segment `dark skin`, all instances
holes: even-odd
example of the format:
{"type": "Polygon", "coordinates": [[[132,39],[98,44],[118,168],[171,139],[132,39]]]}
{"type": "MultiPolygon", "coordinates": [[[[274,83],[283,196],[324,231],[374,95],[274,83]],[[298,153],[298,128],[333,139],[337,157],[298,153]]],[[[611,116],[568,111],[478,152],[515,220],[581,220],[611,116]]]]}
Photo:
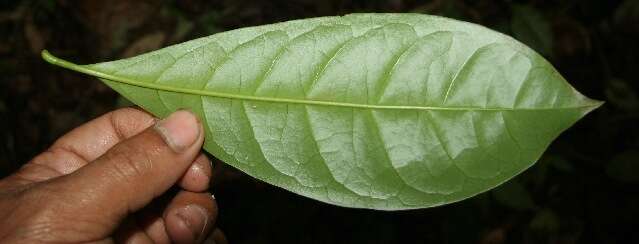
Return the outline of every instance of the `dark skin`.
{"type": "Polygon", "coordinates": [[[204,139],[202,126],[196,116],[185,110],[178,111],[161,121],[144,112],[133,108],[125,108],[108,113],[75,129],[59,139],[46,151],[35,157],[14,174],[0,180],[0,243],[198,243],[204,241],[212,231],[219,242],[223,237],[215,227],[217,208],[214,197],[208,192],[212,169],[210,161],[200,150],[204,139]],[[176,195],[171,189],[177,189],[176,195]]]}

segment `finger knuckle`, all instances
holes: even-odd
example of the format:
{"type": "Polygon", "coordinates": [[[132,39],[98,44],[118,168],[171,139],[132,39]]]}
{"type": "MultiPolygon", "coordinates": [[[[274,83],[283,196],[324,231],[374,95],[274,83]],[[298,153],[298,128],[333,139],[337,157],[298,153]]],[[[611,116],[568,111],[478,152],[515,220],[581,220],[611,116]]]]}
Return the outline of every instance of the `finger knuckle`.
{"type": "Polygon", "coordinates": [[[126,181],[139,177],[145,176],[152,168],[152,157],[147,151],[136,148],[124,147],[117,147],[109,153],[108,159],[114,176],[126,181]]]}
{"type": "Polygon", "coordinates": [[[145,128],[149,126],[154,123],[154,117],[147,113],[138,109],[132,108],[122,108],[112,112],[109,116],[111,125],[114,129],[116,134],[120,140],[123,140],[130,136],[134,134],[142,128],[145,128]]]}
{"type": "Polygon", "coordinates": [[[63,174],[58,171],[47,165],[33,162],[32,163],[28,163],[24,165],[15,173],[15,177],[24,181],[29,182],[37,182],[42,181],[60,176],[63,174]]]}

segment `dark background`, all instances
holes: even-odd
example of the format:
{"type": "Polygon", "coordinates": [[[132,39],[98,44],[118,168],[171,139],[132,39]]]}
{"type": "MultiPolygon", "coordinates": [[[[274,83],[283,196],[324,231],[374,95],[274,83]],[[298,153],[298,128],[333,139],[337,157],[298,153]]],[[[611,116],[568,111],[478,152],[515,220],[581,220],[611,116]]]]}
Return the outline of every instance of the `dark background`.
{"type": "Polygon", "coordinates": [[[637,96],[639,61],[639,0],[500,1],[496,0],[463,1],[365,0],[297,0],[285,1],[241,0],[127,1],[121,0],[99,1],[44,0],[40,1],[1,1],[0,6],[0,175],[7,175],[45,148],[63,133],[97,116],[127,103],[96,79],[46,64],[39,56],[43,47],[60,56],[82,64],[128,57],[165,46],[222,31],[243,27],[316,16],[339,15],[354,12],[416,12],[447,16],[480,24],[514,36],[546,56],[574,87],[589,97],[606,101],[605,105],[586,117],[559,137],[536,165],[502,187],[461,202],[429,209],[389,212],[341,208],[300,197],[252,179],[228,166],[218,163],[212,188],[220,207],[219,227],[225,232],[231,243],[639,243],[639,136],[639,100],[637,96]]]}

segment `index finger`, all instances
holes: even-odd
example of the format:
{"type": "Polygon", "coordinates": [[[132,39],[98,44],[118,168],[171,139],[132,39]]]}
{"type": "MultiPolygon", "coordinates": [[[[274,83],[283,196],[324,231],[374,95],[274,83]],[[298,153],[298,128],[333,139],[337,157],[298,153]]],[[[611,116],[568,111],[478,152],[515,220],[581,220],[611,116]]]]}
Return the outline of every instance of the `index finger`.
{"type": "Polygon", "coordinates": [[[74,129],[57,140],[47,151],[53,154],[66,154],[65,160],[40,160],[36,157],[33,162],[44,164],[66,174],[72,172],[103,155],[105,152],[120,142],[141,132],[155,123],[157,119],[151,115],[141,110],[134,108],[122,108],[103,115],[93,120],[74,129]]]}

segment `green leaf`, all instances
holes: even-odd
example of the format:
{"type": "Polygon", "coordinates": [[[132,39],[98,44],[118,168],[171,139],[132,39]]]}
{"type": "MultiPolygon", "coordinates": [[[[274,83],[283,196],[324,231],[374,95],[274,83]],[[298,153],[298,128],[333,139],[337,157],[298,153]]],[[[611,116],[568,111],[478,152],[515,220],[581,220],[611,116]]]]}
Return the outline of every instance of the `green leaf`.
{"type": "Polygon", "coordinates": [[[553,36],[549,21],[536,9],[525,5],[514,4],[512,7],[512,14],[511,27],[514,37],[520,41],[526,44],[543,55],[547,56],[552,54],[553,36]]]}
{"type": "Polygon", "coordinates": [[[118,108],[129,107],[136,105],[134,103],[129,100],[126,97],[120,96],[116,99],[116,105],[114,105],[118,108]]]}
{"type": "Polygon", "coordinates": [[[568,84],[546,60],[515,40],[480,26],[445,18],[418,14],[356,14],[340,17],[323,17],[234,30],[187,42],[128,59],[89,65],[75,65],[44,52],[43,57],[51,63],[97,77],[131,101],[162,118],[178,108],[189,108],[199,115],[205,124],[206,136],[204,148],[218,158],[256,178],[304,196],[340,206],[392,210],[430,207],[462,200],[495,187],[532,165],[555,137],[601,103],[584,97],[568,84]]]}

